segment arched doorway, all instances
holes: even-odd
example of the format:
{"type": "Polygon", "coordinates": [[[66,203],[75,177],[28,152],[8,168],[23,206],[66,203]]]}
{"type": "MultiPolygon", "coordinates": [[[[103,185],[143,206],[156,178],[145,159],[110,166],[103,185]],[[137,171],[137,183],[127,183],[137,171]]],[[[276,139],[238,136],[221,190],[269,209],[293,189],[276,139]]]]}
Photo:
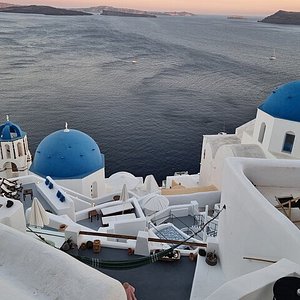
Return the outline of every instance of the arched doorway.
{"type": "Polygon", "coordinates": [[[7,178],[16,177],[20,176],[19,175],[18,169],[16,164],[11,162],[6,162],[3,167],[5,174],[6,172],[5,177],[7,178]]]}

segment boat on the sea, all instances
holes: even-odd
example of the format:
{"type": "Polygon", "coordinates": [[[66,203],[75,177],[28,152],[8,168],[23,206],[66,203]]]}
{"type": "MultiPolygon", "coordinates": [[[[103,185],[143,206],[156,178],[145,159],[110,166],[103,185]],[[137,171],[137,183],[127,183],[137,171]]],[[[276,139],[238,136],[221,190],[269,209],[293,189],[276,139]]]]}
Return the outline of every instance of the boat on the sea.
{"type": "Polygon", "coordinates": [[[277,87],[258,108],[256,118],[238,127],[234,133],[207,135],[203,138],[200,173],[194,174],[179,172],[166,177],[163,186],[159,186],[151,173],[145,179],[123,171],[105,177],[105,157],[95,141],[89,136],[68,126],[49,135],[41,141],[32,160],[26,132],[8,118],[0,127],[0,190],[0,237],[5,242],[0,243],[2,279],[6,286],[2,291],[1,299],[31,299],[35,297],[42,299],[99,297],[103,299],[127,299],[125,287],[130,284],[138,299],[273,299],[290,299],[290,293],[297,293],[300,275],[300,231],[299,189],[300,171],[300,116],[300,80],[277,87]]]}
{"type": "Polygon", "coordinates": [[[276,60],[277,59],[276,56],[275,49],[273,49],[273,54],[268,58],[271,60],[276,60]]]}

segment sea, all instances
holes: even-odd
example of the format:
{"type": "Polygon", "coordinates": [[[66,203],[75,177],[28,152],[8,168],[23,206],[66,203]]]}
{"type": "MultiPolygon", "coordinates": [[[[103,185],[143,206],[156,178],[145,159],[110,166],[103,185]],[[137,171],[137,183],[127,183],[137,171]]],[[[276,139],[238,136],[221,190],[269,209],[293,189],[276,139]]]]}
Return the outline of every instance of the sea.
{"type": "Polygon", "coordinates": [[[300,79],[300,26],[275,25],[257,22],[262,17],[252,17],[241,20],[234,20],[221,16],[168,17],[146,18],[99,16],[53,16],[10,14],[0,13],[0,121],[4,123],[6,114],[28,134],[29,145],[33,155],[39,143],[49,134],[65,127],[65,121],[69,127],[87,133],[96,141],[105,157],[107,177],[118,171],[128,171],[139,177],[154,174],[158,182],[177,171],[187,171],[191,174],[199,172],[201,146],[203,135],[221,132],[233,133],[235,128],[255,118],[257,108],[276,87],[287,82],[300,79]],[[277,60],[268,60],[275,48],[277,60]]]}

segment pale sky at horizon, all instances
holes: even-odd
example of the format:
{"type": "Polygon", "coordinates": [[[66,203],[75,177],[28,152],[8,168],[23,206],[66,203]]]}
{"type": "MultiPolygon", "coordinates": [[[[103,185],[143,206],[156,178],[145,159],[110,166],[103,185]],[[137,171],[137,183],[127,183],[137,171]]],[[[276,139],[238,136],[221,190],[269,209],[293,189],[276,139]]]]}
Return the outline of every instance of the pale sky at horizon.
{"type": "Polygon", "coordinates": [[[300,0],[233,0],[184,0],[135,0],[13,0],[11,1],[7,0],[8,3],[26,5],[32,4],[47,5],[59,7],[85,7],[105,5],[117,7],[133,8],[134,9],[160,11],[187,11],[200,14],[229,14],[262,15],[267,15],[275,12],[280,9],[290,11],[300,11],[300,0]]]}

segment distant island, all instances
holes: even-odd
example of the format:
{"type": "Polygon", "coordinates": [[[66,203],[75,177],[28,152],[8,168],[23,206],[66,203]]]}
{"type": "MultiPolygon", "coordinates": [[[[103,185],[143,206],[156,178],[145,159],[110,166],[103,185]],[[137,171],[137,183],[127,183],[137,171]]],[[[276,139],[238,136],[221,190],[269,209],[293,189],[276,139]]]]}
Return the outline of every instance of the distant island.
{"type": "Polygon", "coordinates": [[[227,19],[240,20],[248,19],[246,17],[238,15],[231,15],[233,16],[228,16],[227,19]]]}
{"type": "Polygon", "coordinates": [[[156,18],[156,15],[144,13],[136,13],[120,11],[112,10],[103,10],[101,14],[101,15],[112,16],[132,17],[147,17],[156,18]]]}
{"type": "Polygon", "coordinates": [[[48,6],[36,5],[28,5],[28,6],[5,3],[0,3],[0,12],[9,13],[37,14],[63,16],[61,15],[70,16],[95,15],[93,14],[111,16],[144,17],[150,17],[152,18],[158,16],[194,16],[194,14],[185,11],[181,12],[170,12],[144,11],[132,9],[124,8],[118,8],[110,6],[100,6],[85,8],[81,8],[65,9],[48,6]]]}
{"type": "Polygon", "coordinates": [[[34,14],[53,15],[60,16],[74,16],[91,15],[91,13],[84,12],[80,11],[65,9],[55,8],[50,6],[30,5],[28,6],[12,6],[0,7],[0,12],[9,13],[13,13],[34,14]]]}
{"type": "Polygon", "coordinates": [[[94,14],[100,14],[107,15],[107,11],[109,11],[109,15],[111,15],[116,12],[116,13],[120,13],[122,14],[113,14],[120,16],[125,16],[121,13],[125,13],[127,17],[128,15],[126,14],[134,14],[134,16],[139,15],[137,16],[144,15],[150,15],[150,17],[155,16],[194,16],[194,14],[187,12],[175,12],[177,11],[172,12],[168,12],[148,11],[144,11],[133,9],[124,8],[120,8],[109,6],[94,6],[96,7],[82,8],[77,8],[76,10],[82,11],[94,14]],[[104,11],[106,11],[105,13],[103,14],[104,11]]]}
{"type": "Polygon", "coordinates": [[[279,24],[296,25],[300,25],[300,12],[291,12],[280,10],[274,14],[265,18],[258,22],[268,23],[279,24]]]}

